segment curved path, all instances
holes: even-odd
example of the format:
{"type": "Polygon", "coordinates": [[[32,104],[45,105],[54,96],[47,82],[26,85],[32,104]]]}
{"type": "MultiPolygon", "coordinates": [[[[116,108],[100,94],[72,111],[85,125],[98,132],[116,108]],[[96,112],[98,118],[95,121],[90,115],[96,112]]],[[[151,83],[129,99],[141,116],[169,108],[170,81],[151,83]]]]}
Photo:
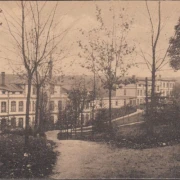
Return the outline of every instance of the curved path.
{"type": "Polygon", "coordinates": [[[161,177],[167,177],[171,178],[175,176],[180,178],[180,172],[178,177],[177,173],[179,172],[180,166],[179,145],[152,149],[139,150],[127,149],[124,148],[120,149],[114,148],[108,145],[101,143],[92,142],[76,140],[57,140],[57,133],[60,131],[50,131],[46,133],[49,140],[53,140],[57,145],[56,151],[60,152],[60,155],[58,157],[57,162],[54,168],[54,174],[49,178],[58,179],[69,179],[84,178],[82,179],[91,178],[129,178],[152,177],[156,178],[161,177]]]}

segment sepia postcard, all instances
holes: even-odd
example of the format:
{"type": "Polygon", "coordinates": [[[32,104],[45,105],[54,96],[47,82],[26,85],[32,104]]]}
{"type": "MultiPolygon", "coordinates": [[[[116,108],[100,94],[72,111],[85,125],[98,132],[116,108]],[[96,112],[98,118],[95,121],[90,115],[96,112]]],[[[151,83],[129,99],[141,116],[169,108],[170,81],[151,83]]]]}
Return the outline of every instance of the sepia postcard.
{"type": "Polygon", "coordinates": [[[5,1],[0,1],[0,178],[7,179],[111,179],[179,179],[180,175],[180,1],[121,0],[93,1],[5,1]]]}

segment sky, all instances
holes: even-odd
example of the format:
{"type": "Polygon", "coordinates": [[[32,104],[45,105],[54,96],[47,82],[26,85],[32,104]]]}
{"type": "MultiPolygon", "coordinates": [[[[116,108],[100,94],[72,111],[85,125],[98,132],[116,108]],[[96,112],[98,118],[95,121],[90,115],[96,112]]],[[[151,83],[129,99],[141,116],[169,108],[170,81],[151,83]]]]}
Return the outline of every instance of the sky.
{"type": "MultiPolygon", "coordinates": [[[[81,34],[79,30],[89,31],[98,25],[96,14],[96,5],[101,9],[103,18],[110,29],[112,26],[112,19],[108,8],[113,7],[116,13],[123,11],[128,20],[133,18],[133,22],[128,35],[128,43],[136,46],[136,48],[132,58],[134,62],[138,63],[138,67],[134,67],[129,70],[129,75],[144,76],[150,76],[150,72],[147,68],[141,55],[141,49],[149,59],[151,54],[150,27],[145,1],[64,1],[59,1],[55,17],[55,22],[60,22],[54,31],[54,33],[60,32],[70,27],[70,29],[61,43],[54,58],[57,59],[57,55],[60,51],[61,48],[67,48],[69,53],[68,57],[54,65],[57,69],[62,66],[65,74],[72,75],[91,74],[88,70],[80,67],[79,63],[85,61],[77,56],[80,50],[77,45],[77,41],[87,42],[87,39],[81,34]]],[[[20,17],[21,13],[19,2],[11,1],[0,1],[0,8],[4,11],[0,15],[0,20],[3,24],[0,27],[0,72],[4,71],[8,73],[14,72],[21,61],[14,48],[14,42],[8,30],[6,21],[4,17],[12,21],[16,24],[20,17]]],[[[163,56],[168,46],[169,38],[174,35],[174,27],[177,23],[180,16],[180,2],[176,1],[161,1],[162,17],[162,29],[157,50],[159,58],[163,56]]],[[[149,8],[152,15],[152,18],[155,28],[157,27],[157,1],[148,1],[149,8]]],[[[175,72],[167,65],[158,73],[164,76],[176,77],[180,76],[180,71],[175,72]]],[[[48,12],[55,6],[56,2],[54,1],[50,1],[46,3],[46,7],[43,18],[46,19],[48,12]]],[[[168,56],[166,59],[167,63],[169,59],[168,56]]],[[[45,2],[40,2],[41,6],[45,2]]]]}

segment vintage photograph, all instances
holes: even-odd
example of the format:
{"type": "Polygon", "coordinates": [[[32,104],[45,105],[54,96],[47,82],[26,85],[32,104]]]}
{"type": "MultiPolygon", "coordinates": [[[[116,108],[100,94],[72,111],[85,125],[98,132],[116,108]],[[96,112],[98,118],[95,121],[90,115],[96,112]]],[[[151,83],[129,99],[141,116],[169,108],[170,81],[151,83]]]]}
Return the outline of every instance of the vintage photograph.
{"type": "Polygon", "coordinates": [[[0,179],[114,179],[173,179],[180,179],[180,1],[116,0],[94,1],[0,1],[0,179]]]}

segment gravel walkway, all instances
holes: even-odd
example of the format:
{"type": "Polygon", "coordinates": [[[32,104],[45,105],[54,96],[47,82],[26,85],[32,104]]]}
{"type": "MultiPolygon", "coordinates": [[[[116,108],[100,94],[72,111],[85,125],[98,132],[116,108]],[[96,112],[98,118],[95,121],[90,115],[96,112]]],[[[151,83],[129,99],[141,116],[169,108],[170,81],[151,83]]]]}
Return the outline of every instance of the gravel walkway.
{"type": "Polygon", "coordinates": [[[92,142],[75,140],[57,140],[57,133],[60,131],[50,131],[46,133],[49,140],[53,140],[57,144],[57,148],[55,150],[60,152],[57,162],[55,166],[53,175],[49,178],[58,179],[72,179],[81,178],[85,179],[90,178],[148,178],[169,178],[180,177],[180,145],[173,146],[156,148],[152,149],[137,150],[129,149],[120,149],[108,146],[107,144],[101,143],[92,142]]]}

